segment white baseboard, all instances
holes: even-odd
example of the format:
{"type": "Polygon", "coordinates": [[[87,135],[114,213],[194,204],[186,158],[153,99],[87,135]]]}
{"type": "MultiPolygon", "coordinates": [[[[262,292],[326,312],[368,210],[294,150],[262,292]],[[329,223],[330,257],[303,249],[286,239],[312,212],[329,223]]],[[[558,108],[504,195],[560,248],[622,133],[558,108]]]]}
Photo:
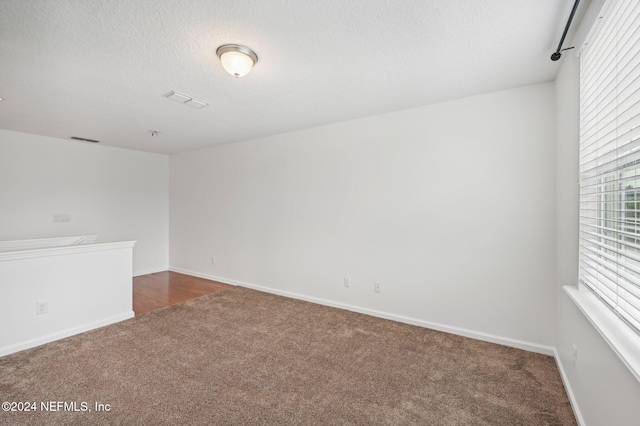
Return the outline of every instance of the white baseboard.
{"type": "Polygon", "coordinates": [[[143,275],[147,275],[155,273],[167,271],[168,267],[163,267],[161,268],[156,268],[143,270],[139,271],[135,271],[132,276],[135,277],[143,275]]]}
{"type": "Polygon", "coordinates": [[[482,332],[432,322],[396,314],[376,310],[329,300],[271,288],[231,279],[224,277],[209,275],[174,267],[169,267],[170,271],[181,273],[233,285],[301,300],[351,311],[408,324],[436,330],[488,342],[553,356],[556,352],[554,347],[494,335],[482,332]]]}
{"type": "Polygon", "coordinates": [[[561,377],[575,416],[579,426],[585,426],[585,422],[583,418],[576,399],[569,381],[565,371],[564,366],[558,353],[554,347],[554,357],[558,368],[560,372],[561,377]]]}
{"type": "Polygon", "coordinates": [[[127,312],[79,326],[53,333],[33,339],[8,346],[0,348],[0,357],[38,346],[84,332],[118,322],[134,317],[134,312],[132,311],[127,312]]]}

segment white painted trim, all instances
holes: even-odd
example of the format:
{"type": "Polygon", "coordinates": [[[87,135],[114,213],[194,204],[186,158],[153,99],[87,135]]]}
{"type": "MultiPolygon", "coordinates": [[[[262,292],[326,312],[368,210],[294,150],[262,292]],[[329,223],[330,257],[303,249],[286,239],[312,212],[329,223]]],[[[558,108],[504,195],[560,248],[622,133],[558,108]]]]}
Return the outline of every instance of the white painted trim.
{"type": "Polygon", "coordinates": [[[560,357],[556,349],[554,347],[554,357],[564,385],[565,390],[567,394],[573,411],[579,426],[585,426],[586,424],[579,408],[578,403],[568,378],[560,357]]]}
{"type": "Polygon", "coordinates": [[[135,277],[157,273],[167,271],[168,267],[164,266],[160,268],[149,269],[140,271],[135,271],[133,277],[135,277]]]}
{"type": "Polygon", "coordinates": [[[329,300],[281,290],[222,277],[205,274],[174,267],[170,267],[170,270],[176,272],[243,287],[323,305],[351,311],[408,324],[436,330],[488,342],[553,356],[556,350],[553,347],[494,335],[482,332],[426,321],[410,317],[385,312],[362,307],[329,300]]]}
{"type": "Polygon", "coordinates": [[[582,50],[591,38],[597,26],[596,23],[601,16],[602,11],[607,1],[608,0],[592,0],[588,6],[575,33],[573,40],[572,46],[575,46],[574,54],[577,56],[581,55],[582,50]]]}
{"type": "Polygon", "coordinates": [[[43,248],[52,247],[95,243],[98,235],[85,235],[83,236],[57,237],[40,239],[18,240],[4,241],[0,241],[0,251],[20,251],[33,248],[43,248]]]}
{"type": "Polygon", "coordinates": [[[89,252],[128,248],[133,248],[136,242],[137,241],[121,241],[123,242],[118,242],[91,244],[86,244],[63,246],[43,248],[33,249],[25,249],[18,251],[4,252],[0,252],[0,261],[4,261],[22,259],[71,254],[85,252],[89,252]]]}
{"type": "Polygon", "coordinates": [[[231,285],[236,286],[243,286],[240,281],[230,279],[216,276],[207,274],[204,274],[189,270],[170,266],[169,271],[175,272],[192,276],[220,282],[231,285]]]}
{"type": "Polygon", "coordinates": [[[581,311],[627,367],[638,381],[640,381],[640,336],[632,330],[617,317],[615,313],[602,304],[592,292],[586,289],[581,289],[569,286],[562,286],[565,291],[581,311]]]}
{"type": "Polygon", "coordinates": [[[24,350],[45,344],[77,334],[105,326],[128,319],[133,318],[135,314],[132,310],[124,313],[86,324],[46,335],[38,338],[0,348],[0,357],[24,350]]]}

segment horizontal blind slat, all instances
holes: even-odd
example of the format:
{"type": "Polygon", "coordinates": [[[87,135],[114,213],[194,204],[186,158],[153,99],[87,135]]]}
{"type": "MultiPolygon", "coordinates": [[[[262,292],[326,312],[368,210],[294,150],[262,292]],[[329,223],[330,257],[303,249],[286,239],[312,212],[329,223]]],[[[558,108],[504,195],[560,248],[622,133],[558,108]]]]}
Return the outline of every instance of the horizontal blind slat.
{"type": "Polygon", "coordinates": [[[581,180],[579,194],[579,280],[625,323],[640,334],[640,3],[636,0],[613,0],[606,3],[594,34],[581,53],[580,102],[580,140],[579,165],[581,180]]]}

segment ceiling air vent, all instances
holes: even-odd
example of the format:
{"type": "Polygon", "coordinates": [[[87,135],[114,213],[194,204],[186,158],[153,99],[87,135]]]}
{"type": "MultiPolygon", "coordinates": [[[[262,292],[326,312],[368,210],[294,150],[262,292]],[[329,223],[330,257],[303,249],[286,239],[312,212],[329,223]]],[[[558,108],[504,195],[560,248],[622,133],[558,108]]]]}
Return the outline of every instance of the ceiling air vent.
{"type": "Polygon", "coordinates": [[[75,140],[88,142],[95,143],[99,143],[99,141],[97,140],[90,139],[78,137],[72,136],[71,139],[75,140]]]}
{"type": "Polygon", "coordinates": [[[167,98],[183,104],[197,109],[203,108],[209,105],[208,103],[193,98],[189,96],[175,91],[172,91],[164,95],[167,98]]]}

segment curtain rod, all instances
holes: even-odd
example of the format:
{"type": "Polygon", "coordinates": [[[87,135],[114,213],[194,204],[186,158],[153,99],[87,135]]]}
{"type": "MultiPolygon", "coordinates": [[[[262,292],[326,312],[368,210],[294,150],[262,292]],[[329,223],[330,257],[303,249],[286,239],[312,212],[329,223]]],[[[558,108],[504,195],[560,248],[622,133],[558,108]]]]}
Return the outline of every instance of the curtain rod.
{"type": "Polygon", "coordinates": [[[559,60],[562,55],[562,51],[573,49],[573,47],[562,49],[562,46],[577,9],[580,0],[575,0],[572,10],[566,25],[562,36],[558,46],[555,52],[551,55],[550,59],[553,61],[559,60]]]}

